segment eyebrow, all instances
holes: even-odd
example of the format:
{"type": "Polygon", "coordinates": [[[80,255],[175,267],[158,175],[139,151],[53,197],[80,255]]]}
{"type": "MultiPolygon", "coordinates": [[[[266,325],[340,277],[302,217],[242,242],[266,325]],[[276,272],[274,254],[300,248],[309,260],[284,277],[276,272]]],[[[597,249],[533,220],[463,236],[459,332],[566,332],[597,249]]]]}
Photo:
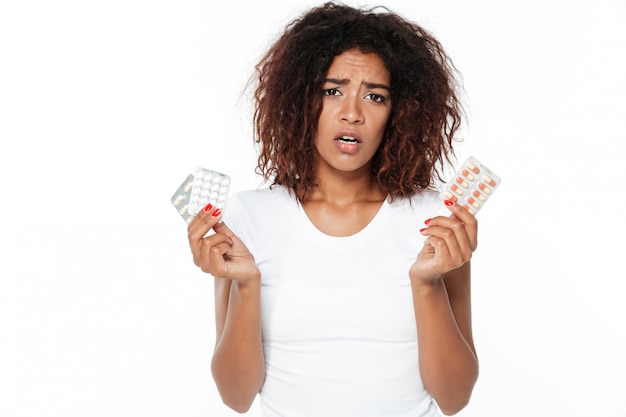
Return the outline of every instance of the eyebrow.
{"type": "MultiPolygon", "coordinates": [[[[374,89],[384,89],[390,91],[390,87],[384,84],[379,83],[365,82],[364,84],[367,88],[374,89]]],[[[345,85],[349,83],[350,81],[351,80],[347,79],[325,78],[325,82],[328,82],[339,85],[345,85]]]]}

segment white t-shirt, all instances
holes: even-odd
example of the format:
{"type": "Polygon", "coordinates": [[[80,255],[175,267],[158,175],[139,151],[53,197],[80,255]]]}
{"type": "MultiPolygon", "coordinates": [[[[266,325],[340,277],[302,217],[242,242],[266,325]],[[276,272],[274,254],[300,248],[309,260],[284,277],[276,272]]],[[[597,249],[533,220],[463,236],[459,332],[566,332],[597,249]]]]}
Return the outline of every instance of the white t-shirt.
{"type": "Polygon", "coordinates": [[[410,281],[408,272],[423,244],[424,238],[419,232],[426,219],[439,215],[449,215],[441,199],[434,192],[424,192],[408,200],[385,201],[372,221],[362,231],[347,237],[333,237],[323,233],[313,225],[294,196],[283,187],[248,191],[232,195],[225,210],[225,223],[242,239],[253,254],[261,273],[262,334],[266,367],[266,380],[260,393],[262,414],[266,417],[351,417],[429,417],[441,416],[432,398],[424,388],[419,372],[417,334],[410,281]]]}

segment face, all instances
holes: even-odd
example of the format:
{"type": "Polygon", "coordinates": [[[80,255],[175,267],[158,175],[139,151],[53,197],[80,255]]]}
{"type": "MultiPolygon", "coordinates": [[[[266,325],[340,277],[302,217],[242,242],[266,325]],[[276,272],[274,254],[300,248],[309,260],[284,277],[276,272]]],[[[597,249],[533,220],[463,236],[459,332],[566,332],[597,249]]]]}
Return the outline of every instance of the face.
{"type": "Polygon", "coordinates": [[[344,172],[362,171],[371,174],[371,161],[381,143],[391,110],[390,75],[382,60],[377,54],[354,51],[347,51],[335,57],[329,69],[322,88],[323,102],[314,144],[318,154],[318,169],[329,169],[344,172]]]}

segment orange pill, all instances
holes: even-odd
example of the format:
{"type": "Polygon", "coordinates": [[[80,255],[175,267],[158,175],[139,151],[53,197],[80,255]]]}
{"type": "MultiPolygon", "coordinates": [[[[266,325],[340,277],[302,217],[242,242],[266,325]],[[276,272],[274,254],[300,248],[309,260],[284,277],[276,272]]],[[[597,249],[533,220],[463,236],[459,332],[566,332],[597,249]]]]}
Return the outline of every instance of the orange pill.
{"type": "Polygon", "coordinates": [[[483,179],[484,181],[491,186],[494,187],[496,186],[496,182],[491,178],[485,175],[484,174],[483,179]]]}
{"type": "Polygon", "coordinates": [[[474,190],[472,194],[478,199],[481,201],[485,201],[485,196],[480,193],[479,191],[475,190],[474,190]]]}
{"type": "Polygon", "coordinates": [[[450,189],[456,193],[456,194],[461,195],[463,194],[463,190],[454,184],[453,183],[450,187],[450,189]]]}
{"type": "Polygon", "coordinates": [[[478,186],[484,193],[489,194],[491,193],[491,189],[484,184],[483,183],[479,183],[478,186]]]}
{"type": "Polygon", "coordinates": [[[461,177],[457,177],[456,180],[456,182],[464,188],[467,188],[469,186],[467,182],[462,179],[461,177]]]}
{"type": "Polygon", "coordinates": [[[470,170],[476,174],[480,173],[480,169],[476,167],[476,166],[471,163],[470,164],[468,161],[467,166],[470,170]]]}
{"type": "Polygon", "coordinates": [[[472,214],[474,214],[474,211],[467,205],[463,205],[461,206],[472,214]]]}
{"type": "Polygon", "coordinates": [[[462,174],[470,181],[472,181],[474,180],[474,176],[468,171],[466,170],[462,170],[462,174]]]}
{"type": "Polygon", "coordinates": [[[457,202],[458,198],[451,193],[446,191],[445,196],[448,200],[454,201],[452,202],[457,202]]]}
{"type": "Polygon", "coordinates": [[[480,206],[480,205],[477,201],[470,197],[467,200],[467,201],[471,206],[475,208],[479,208],[480,206]]]}

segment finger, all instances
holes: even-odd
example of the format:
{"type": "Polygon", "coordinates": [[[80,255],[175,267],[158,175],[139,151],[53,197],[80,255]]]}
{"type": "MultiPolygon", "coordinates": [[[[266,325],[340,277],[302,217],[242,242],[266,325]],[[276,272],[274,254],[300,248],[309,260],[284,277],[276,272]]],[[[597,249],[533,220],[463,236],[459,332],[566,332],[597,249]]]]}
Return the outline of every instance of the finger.
{"type": "Polygon", "coordinates": [[[450,258],[450,253],[449,246],[445,240],[440,237],[435,235],[431,235],[426,239],[424,243],[425,247],[430,246],[434,252],[436,258],[440,259],[443,258],[450,258]]]}
{"type": "Polygon", "coordinates": [[[220,219],[222,214],[220,209],[208,203],[195,217],[190,223],[188,227],[188,236],[190,240],[197,242],[205,236],[209,231],[220,219]]]}
{"type": "Polygon", "coordinates": [[[224,277],[227,270],[227,262],[225,258],[230,250],[230,244],[227,240],[210,246],[205,249],[205,255],[201,264],[201,269],[205,272],[211,273],[214,277],[224,277]]]}
{"type": "Polygon", "coordinates": [[[232,239],[228,236],[224,234],[220,233],[214,233],[214,234],[207,236],[202,239],[202,246],[205,247],[209,247],[217,245],[221,243],[227,243],[228,245],[232,245],[232,239]]]}
{"type": "Polygon", "coordinates": [[[444,204],[453,212],[449,217],[440,216],[430,219],[425,222],[428,226],[428,234],[437,236],[444,240],[448,246],[450,252],[456,261],[467,262],[471,257],[472,253],[475,248],[475,236],[476,222],[474,216],[462,207],[447,199],[444,204]],[[472,241],[472,233],[474,236],[474,241],[472,241]],[[466,220],[467,224],[462,221],[466,220]]]}
{"type": "Polygon", "coordinates": [[[212,205],[208,204],[204,209],[200,211],[190,223],[188,227],[188,242],[193,256],[193,260],[196,265],[200,266],[203,258],[201,252],[203,244],[203,239],[214,225],[221,217],[221,210],[214,208],[212,205]]]}
{"type": "Polygon", "coordinates": [[[446,267],[449,266],[449,263],[458,266],[471,256],[471,251],[469,248],[467,238],[462,238],[465,235],[462,224],[458,221],[454,221],[444,217],[437,220],[433,219],[427,229],[422,229],[422,234],[429,236],[430,244],[435,247],[437,258],[443,261],[446,267]]]}
{"type": "Polygon", "coordinates": [[[446,206],[452,213],[449,218],[459,220],[463,225],[465,230],[469,241],[469,245],[472,251],[476,250],[477,244],[477,239],[478,225],[476,217],[472,214],[464,207],[449,200],[445,201],[446,206]]]}
{"type": "Polygon", "coordinates": [[[424,247],[418,256],[417,260],[411,269],[411,278],[421,277],[421,279],[429,280],[443,275],[464,265],[466,263],[461,261],[450,252],[448,244],[442,239],[435,236],[431,236],[426,239],[424,247]]]}
{"type": "Polygon", "coordinates": [[[217,234],[221,234],[228,237],[230,241],[231,245],[231,249],[230,254],[233,257],[249,256],[250,252],[247,247],[242,240],[237,237],[228,227],[225,223],[219,222],[213,228],[217,234]]]}
{"type": "Polygon", "coordinates": [[[220,234],[214,234],[209,236],[208,236],[201,239],[199,249],[197,253],[194,257],[195,259],[197,257],[196,265],[201,267],[202,270],[205,271],[209,268],[212,261],[212,251],[215,246],[226,244],[227,245],[231,245],[228,237],[224,235],[220,234]]]}
{"type": "Polygon", "coordinates": [[[221,233],[226,235],[230,237],[234,236],[234,234],[228,227],[224,222],[219,222],[215,224],[214,229],[217,233],[221,233]]]}
{"type": "Polygon", "coordinates": [[[219,234],[213,234],[208,236],[201,238],[197,241],[190,238],[190,245],[193,257],[194,264],[199,267],[206,268],[202,266],[209,262],[209,253],[211,247],[221,243],[225,242],[230,244],[230,240],[227,236],[219,234]]]}

